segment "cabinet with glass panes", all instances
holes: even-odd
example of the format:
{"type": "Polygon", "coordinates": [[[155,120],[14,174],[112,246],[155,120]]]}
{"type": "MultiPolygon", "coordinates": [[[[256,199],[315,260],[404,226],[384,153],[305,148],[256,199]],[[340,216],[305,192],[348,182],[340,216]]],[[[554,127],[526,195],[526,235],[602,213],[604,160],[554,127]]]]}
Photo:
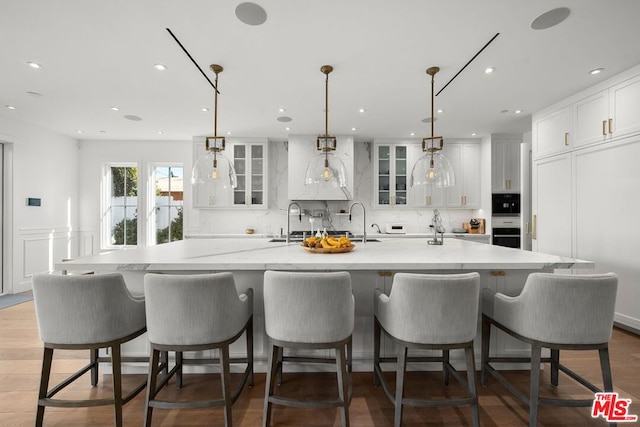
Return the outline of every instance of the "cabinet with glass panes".
{"type": "Polygon", "coordinates": [[[408,189],[408,178],[407,174],[408,164],[408,155],[410,144],[406,143],[398,143],[376,142],[374,146],[374,207],[381,207],[405,206],[409,204],[408,189]]]}
{"type": "Polygon", "coordinates": [[[267,144],[265,140],[254,140],[250,141],[244,140],[229,140],[230,151],[233,153],[233,162],[237,177],[237,186],[233,191],[233,206],[262,207],[267,208],[267,187],[266,183],[267,171],[267,144]]]}

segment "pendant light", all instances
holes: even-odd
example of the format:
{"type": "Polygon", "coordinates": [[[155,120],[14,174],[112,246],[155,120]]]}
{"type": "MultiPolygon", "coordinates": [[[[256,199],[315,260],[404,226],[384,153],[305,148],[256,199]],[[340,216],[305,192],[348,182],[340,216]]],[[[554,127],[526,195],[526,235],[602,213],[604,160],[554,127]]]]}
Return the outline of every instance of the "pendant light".
{"type": "Polygon", "coordinates": [[[450,187],[455,186],[455,176],[452,165],[448,160],[441,152],[444,146],[444,141],[442,136],[434,136],[434,76],[439,71],[439,67],[431,67],[426,70],[427,74],[431,76],[431,137],[426,137],[422,139],[422,150],[425,154],[417,161],[412,170],[410,180],[410,186],[419,185],[434,185],[437,187],[450,187]]]}
{"type": "Polygon", "coordinates": [[[333,153],[337,147],[337,140],[335,136],[330,136],[328,129],[328,84],[329,74],[333,71],[333,67],[329,65],[325,65],[321,67],[321,72],[325,74],[325,130],[324,134],[317,137],[317,141],[316,148],[319,152],[311,160],[307,168],[305,176],[305,185],[319,185],[324,183],[328,183],[334,187],[347,187],[347,177],[346,168],[342,160],[333,153]]]}
{"type": "Polygon", "coordinates": [[[198,159],[193,169],[192,176],[192,183],[194,186],[201,185],[206,185],[210,188],[212,195],[221,194],[220,191],[226,191],[237,187],[237,178],[235,170],[231,161],[222,153],[225,148],[225,137],[217,135],[218,99],[218,74],[223,71],[223,67],[213,63],[210,68],[215,74],[215,85],[214,124],[214,136],[206,136],[205,154],[198,159]]]}

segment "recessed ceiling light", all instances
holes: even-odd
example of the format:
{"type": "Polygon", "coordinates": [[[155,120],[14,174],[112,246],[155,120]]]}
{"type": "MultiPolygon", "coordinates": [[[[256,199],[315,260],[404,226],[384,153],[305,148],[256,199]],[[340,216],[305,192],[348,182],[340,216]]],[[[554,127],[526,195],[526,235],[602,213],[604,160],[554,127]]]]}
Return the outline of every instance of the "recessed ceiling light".
{"type": "Polygon", "coordinates": [[[201,111],[206,112],[210,111],[208,110],[210,109],[206,107],[202,107],[201,110],[201,111]]]}
{"type": "Polygon", "coordinates": [[[160,130],[156,132],[158,133],[157,134],[161,135],[165,133],[164,132],[160,130]]]}
{"type": "Polygon", "coordinates": [[[278,109],[278,112],[282,113],[286,111],[286,109],[281,107],[281,108],[278,109]]]}
{"type": "Polygon", "coordinates": [[[231,131],[227,131],[226,134],[227,135],[232,135],[232,132],[231,131]]]}
{"type": "Polygon", "coordinates": [[[351,131],[355,131],[358,129],[356,127],[352,127],[351,130],[351,131]]]}
{"type": "Polygon", "coordinates": [[[81,130],[76,130],[77,135],[78,134],[82,134],[84,132],[81,130]]]}
{"type": "Polygon", "coordinates": [[[290,131],[292,129],[290,127],[286,127],[285,129],[286,131],[290,131]]]}
{"type": "Polygon", "coordinates": [[[484,74],[489,74],[494,72],[495,70],[495,68],[493,67],[487,67],[484,72],[486,73],[484,74]]]}
{"type": "Polygon", "coordinates": [[[12,105],[5,105],[6,108],[12,110],[16,110],[16,107],[12,105]]]}
{"type": "Polygon", "coordinates": [[[358,111],[361,113],[365,113],[367,110],[364,108],[360,108],[358,111]]]}
{"type": "Polygon", "coordinates": [[[471,136],[476,136],[477,134],[478,133],[475,132],[471,133],[471,136]]]}
{"type": "Polygon", "coordinates": [[[596,75],[602,72],[603,70],[604,72],[604,68],[598,68],[594,69],[588,72],[592,75],[596,75]]]}
{"type": "Polygon", "coordinates": [[[154,66],[155,70],[163,71],[167,69],[168,68],[164,65],[159,63],[154,64],[154,66]]]}
{"type": "Polygon", "coordinates": [[[267,14],[265,10],[260,6],[254,3],[249,2],[240,3],[236,8],[235,13],[236,17],[242,22],[248,25],[255,26],[261,25],[265,22],[267,18],[267,14]]]}
{"type": "Polygon", "coordinates": [[[559,24],[565,20],[570,14],[570,9],[565,7],[561,7],[546,12],[540,15],[533,20],[531,24],[531,28],[535,30],[542,30],[550,28],[559,24]]]}
{"type": "Polygon", "coordinates": [[[513,112],[516,114],[521,114],[522,112],[522,110],[518,110],[520,109],[516,110],[513,112]]]}
{"type": "Polygon", "coordinates": [[[34,62],[27,62],[28,65],[32,68],[36,69],[40,69],[43,67],[39,64],[34,62]]]}
{"type": "Polygon", "coordinates": [[[437,113],[442,113],[445,111],[443,109],[439,109],[438,108],[437,113]]]}
{"type": "Polygon", "coordinates": [[[411,132],[410,135],[411,136],[415,136],[415,132],[411,132]]]}
{"type": "Polygon", "coordinates": [[[119,111],[120,109],[120,108],[116,106],[112,106],[111,105],[110,110],[115,111],[119,111]]]}

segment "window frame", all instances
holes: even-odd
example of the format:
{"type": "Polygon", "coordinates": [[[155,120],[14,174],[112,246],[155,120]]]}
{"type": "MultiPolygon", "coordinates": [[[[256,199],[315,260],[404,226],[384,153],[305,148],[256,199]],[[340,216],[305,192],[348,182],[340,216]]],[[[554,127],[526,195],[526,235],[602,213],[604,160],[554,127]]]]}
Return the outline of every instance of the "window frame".
{"type": "MultiPolygon", "coordinates": [[[[103,165],[102,181],[101,220],[101,232],[100,245],[101,249],[135,248],[139,246],[141,242],[141,220],[140,216],[141,208],[141,191],[142,185],[140,171],[140,165],[136,162],[110,162],[103,165]],[[136,168],[138,171],[137,183],[136,210],[136,228],[137,233],[135,245],[121,244],[111,244],[112,230],[112,205],[111,200],[113,176],[112,171],[113,168],[123,168],[136,168]]],[[[125,212],[128,205],[125,204],[125,212]]]]}
{"type": "MultiPolygon", "coordinates": [[[[147,245],[150,246],[171,242],[171,240],[168,242],[158,243],[156,239],[156,232],[157,210],[158,206],[156,204],[156,168],[182,168],[183,186],[183,199],[181,205],[164,205],[170,208],[176,206],[180,206],[183,211],[183,240],[184,238],[184,226],[185,206],[184,195],[185,175],[186,167],[180,162],[155,162],[149,165],[147,177],[147,214],[145,214],[147,235],[147,245]]],[[[171,226],[171,221],[169,221],[169,231],[171,226]]]]}

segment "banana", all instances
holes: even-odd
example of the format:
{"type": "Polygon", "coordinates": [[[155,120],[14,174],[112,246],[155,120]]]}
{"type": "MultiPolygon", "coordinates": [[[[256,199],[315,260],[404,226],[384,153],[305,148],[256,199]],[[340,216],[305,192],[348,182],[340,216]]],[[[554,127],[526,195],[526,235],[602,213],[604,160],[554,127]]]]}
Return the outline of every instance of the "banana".
{"type": "Polygon", "coordinates": [[[334,248],[334,246],[330,245],[327,239],[322,239],[321,242],[322,247],[328,249],[334,248]]]}

